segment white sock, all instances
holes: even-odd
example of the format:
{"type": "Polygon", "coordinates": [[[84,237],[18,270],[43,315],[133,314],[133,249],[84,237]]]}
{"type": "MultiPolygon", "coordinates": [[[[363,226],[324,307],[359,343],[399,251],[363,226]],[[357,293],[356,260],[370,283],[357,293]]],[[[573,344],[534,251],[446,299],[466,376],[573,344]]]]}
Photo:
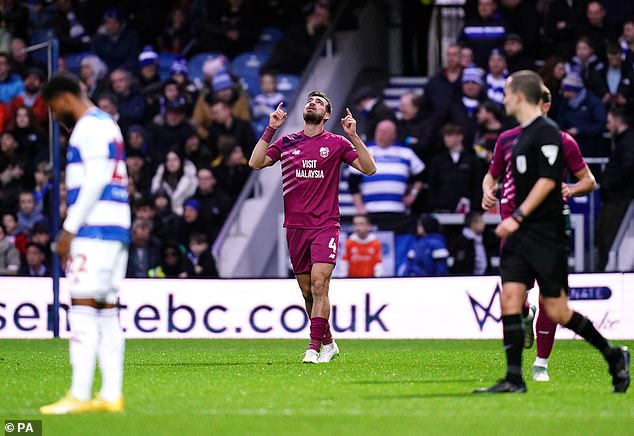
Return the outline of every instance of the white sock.
{"type": "Polygon", "coordinates": [[[538,366],[546,368],[548,367],[548,359],[536,357],[534,364],[534,366],[538,366]]]}
{"type": "Polygon", "coordinates": [[[99,335],[97,315],[97,309],[89,306],[75,305],[70,308],[68,315],[71,329],[71,338],[69,344],[72,375],[71,394],[80,400],[86,401],[91,398],[92,387],[94,375],[97,351],[97,346],[99,335]]]}
{"type": "Polygon", "coordinates": [[[102,386],[100,392],[100,396],[107,401],[116,401],[121,397],[122,393],[124,351],[124,335],[119,322],[119,308],[99,309],[99,324],[100,338],[98,349],[99,364],[102,376],[102,386]]]}

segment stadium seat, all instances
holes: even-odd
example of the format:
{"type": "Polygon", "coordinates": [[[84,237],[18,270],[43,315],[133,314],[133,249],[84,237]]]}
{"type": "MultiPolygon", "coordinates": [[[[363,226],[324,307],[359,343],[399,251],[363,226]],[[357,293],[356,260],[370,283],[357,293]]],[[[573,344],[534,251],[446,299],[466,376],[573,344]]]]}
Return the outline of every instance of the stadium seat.
{"type": "MultiPolygon", "coordinates": [[[[55,36],[53,29],[47,28],[33,30],[31,37],[31,44],[33,45],[44,42],[48,41],[55,36]]],[[[32,52],[32,56],[37,60],[44,63],[47,63],[47,49],[40,49],[32,52]]]]}
{"type": "Polygon", "coordinates": [[[65,61],[67,69],[74,75],[79,75],[81,68],[81,62],[84,57],[95,54],[94,52],[81,52],[83,53],[69,54],[63,57],[65,61]]]}
{"type": "Polygon", "coordinates": [[[277,90],[286,96],[287,101],[290,100],[296,91],[300,81],[300,77],[298,76],[286,74],[279,74],[277,77],[277,90]]]}
{"type": "Polygon", "coordinates": [[[179,57],[175,54],[169,53],[160,53],[159,56],[159,74],[162,81],[164,81],[169,78],[170,74],[170,68],[173,62],[179,57]]]}
{"type": "Polygon", "coordinates": [[[266,27],[261,32],[259,40],[255,46],[255,50],[269,54],[271,53],[281,38],[282,36],[282,32],[280,29],[272,27],[266,27]]]}
{"type": "Polygon", "coordinates": [[[259,73],[261,68],[268,58],[268,54],[261,52],[246,52],[236,57],[232,63],[232,72],[242,78],[243,84],[251,95],[256,95],[259,91],[259,73]]]}
{"type": "Polygon", "coordinates": [[[222,54],[218,52],[203,52],[205,53],[200,53],[192,57],[188,62],[189,78],[193,81],[197,82],[202,81],[203,77],[202,68],[204,63],[209,59],[214,59],[222,54]]]}

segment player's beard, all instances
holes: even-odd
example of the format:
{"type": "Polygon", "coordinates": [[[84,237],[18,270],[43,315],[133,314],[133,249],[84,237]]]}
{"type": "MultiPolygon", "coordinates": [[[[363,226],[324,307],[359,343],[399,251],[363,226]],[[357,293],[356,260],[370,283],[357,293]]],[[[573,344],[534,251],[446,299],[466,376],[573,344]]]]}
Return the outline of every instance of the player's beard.
{"type": "Polygon", "coordinates": [[[325,115],[326,114],[320,114],[316,111],[312,111],[312,112],[305,111],[303,114],[304,121],[308,124],[311,125],[318,125],[322,122],[325,115]]]}
{"type": "Polygon", "coordinates": [[[60,124],[61,125],[69,131],[72,130],[76,122],[71,112],[60,112],[57,116],[57,118],[60,124]]]}

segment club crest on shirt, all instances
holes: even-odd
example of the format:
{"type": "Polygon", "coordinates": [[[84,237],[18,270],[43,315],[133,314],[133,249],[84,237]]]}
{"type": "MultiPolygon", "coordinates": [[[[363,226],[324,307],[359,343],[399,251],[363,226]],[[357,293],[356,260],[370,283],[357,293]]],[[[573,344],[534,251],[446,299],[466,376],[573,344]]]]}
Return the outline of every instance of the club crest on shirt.
{"type": "Polygon", "coordinates": [[[520,155],[516,157],[516,167],[518,171],[521,175],[525,173],[527,169],[527,165],[526,156],[522,155],[520,155]]]}
{"type": "Polygon", "coordinates": [[[319,151],[322,158],[324,158],[328,157],[329,153],[329,148],[327,147],[321,147],[319,151]]]}
{"type": "Polygon", "coordinates": [[[290,153],[293,155],[297,155],[300,154],[301,151],[298,149],[294,150],[290,153]]]}

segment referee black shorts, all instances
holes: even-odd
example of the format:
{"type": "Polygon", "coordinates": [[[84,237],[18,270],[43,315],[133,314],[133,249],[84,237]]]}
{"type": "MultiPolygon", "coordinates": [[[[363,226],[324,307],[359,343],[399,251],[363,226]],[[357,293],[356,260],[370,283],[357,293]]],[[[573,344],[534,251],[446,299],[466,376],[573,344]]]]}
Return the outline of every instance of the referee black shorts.
{"type": "Polygon", "coordinates": [[[568,291],[568,265],[567,261],[569,249],[568,240],[563,232],[543,232],[544,229],[535,230],[531,228],[522,228],[517,232],[508,237],[502,249],[500,270],[502,282],[516,282],[525,284],[529,290],[537,280],[541,296],[556,298],[560,296],[562,288],[567,295],[568,291]]]}

